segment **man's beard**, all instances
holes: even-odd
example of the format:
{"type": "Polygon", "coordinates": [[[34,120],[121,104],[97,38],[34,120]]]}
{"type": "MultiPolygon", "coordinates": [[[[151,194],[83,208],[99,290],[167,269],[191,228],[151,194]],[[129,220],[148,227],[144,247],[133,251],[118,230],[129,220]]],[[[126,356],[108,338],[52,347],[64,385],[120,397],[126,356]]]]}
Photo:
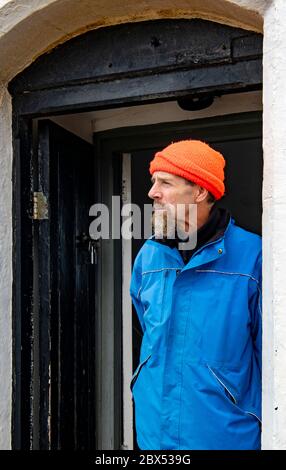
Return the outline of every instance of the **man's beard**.
{"type": "Polygon", "coordinates": [[[181,204],[180,210],[173,205],[169,204],[162,206],[158,204],[153,204],[152,223],[152,232],[155,236],[155,238],[164,239],[171,239],[188,240],[190,236],[196,232],[197,228],[197,217],[196,212],[189,212],[189,217],[192,217],[189,220],[189,230],[187,233],[185,230],[185,208],[181,204]]]}
{"type": "Polygon", "coordinates": [[[171,205],[167,205],[163,206],[157,205],[154,204],[153,208],[154,208],[152,215],[152,231],[156,238],[163,239],[176,239],[176,220],[175,207],[171,205]]]}

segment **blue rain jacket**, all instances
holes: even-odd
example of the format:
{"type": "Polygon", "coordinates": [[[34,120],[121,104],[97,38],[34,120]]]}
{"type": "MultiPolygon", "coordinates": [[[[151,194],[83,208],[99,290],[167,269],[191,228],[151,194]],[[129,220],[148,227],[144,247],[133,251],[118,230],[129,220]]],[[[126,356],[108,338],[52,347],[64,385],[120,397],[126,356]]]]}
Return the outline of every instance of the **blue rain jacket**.
{"type": "Polygon", "coordinates": [[[185,265],[177,248],[172,248],[151,238],[146,241],[136,257],[131,278],[130,292],[143,332],[139,364],[132,377],[131,388],[134,400],[137,441],[140,449],[238,450],[243,449],[255,450],[260,449],[261,392],[261,237],[237,226],[231,217],[226,229],[220,238],[201,247],[185,265]]]}

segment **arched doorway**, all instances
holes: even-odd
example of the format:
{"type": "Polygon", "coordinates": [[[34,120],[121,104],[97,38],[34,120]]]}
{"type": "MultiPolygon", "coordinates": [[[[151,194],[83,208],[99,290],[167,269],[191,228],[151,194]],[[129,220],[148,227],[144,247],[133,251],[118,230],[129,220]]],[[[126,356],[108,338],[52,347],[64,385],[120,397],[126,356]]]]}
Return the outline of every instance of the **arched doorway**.
{"type": "Polygon", "coordinates": [[[93,158],[93,148],[58,128],[47,119],[50,115],[71,113],[159,102],[184,98],[200,100],[220,95],[261,89],[262,35],[201,20],[159,20],[150,22],[127,24],[89,32],[58,47],[52,52],[41,57],[11,82],[9,89],[13,96],[14,128],[14,178],[15,277],[18,281],[14,288],[15,322],[15,378],[14,445],[18,448],[120,448],[124,442],[122,427],[124,411],[122,405],[121,312],[121,246],[118,240],[103,241],[98,250],[98,264],[89,262],[85,235],[90,204],[99,201],[109,204],[112,196],[121,192],[120,181],[116,178],[120,171],[120,160],[93,158]],[[40,205],[47,209],[47,213],[40,214],[40,205]],[[81,154],[87,155],[83,166],[81,154]],[[66,234],[72,226],[71,238],[66,234]],[[32,203],[33,195],[38,205],[32,203]],[[95,184],[92,174],[98,178],[95,184]]]}

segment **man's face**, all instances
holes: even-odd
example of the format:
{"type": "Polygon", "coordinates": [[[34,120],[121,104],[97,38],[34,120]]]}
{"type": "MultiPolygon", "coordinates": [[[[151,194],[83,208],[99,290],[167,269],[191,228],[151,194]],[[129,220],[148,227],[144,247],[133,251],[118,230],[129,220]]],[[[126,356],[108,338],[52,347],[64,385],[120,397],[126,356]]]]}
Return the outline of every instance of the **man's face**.
{"type": "Polygon", "coordinates": [[[185,179],[179,176],[160,171],[157,171],[153,173],[151,180],[152,186],[148,194],[148,196],[154,201],[153,205],[154,211],[152,221],[155,232],[158,238],[165,237],[173,237],[175,225],[179,230],[187,231],[190,229],[186,223],[189,219],[189,204],[196,204],[196,185],[194,186],[189,185],[185,179]],[[178,205],[185,205],[185,209],[182,213],[181,207],[178,211],[178,205]]]}

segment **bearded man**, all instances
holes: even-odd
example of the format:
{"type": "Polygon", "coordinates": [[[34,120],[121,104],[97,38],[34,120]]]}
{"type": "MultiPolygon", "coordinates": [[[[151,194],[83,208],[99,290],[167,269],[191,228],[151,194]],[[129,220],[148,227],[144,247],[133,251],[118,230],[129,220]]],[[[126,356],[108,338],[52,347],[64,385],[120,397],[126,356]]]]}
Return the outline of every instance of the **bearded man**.
{"type": "Polygon", "coordinates": [[[202,450],[260,450],[261,412],[261,266],[262,262],[261,237],[238,226],[228,210],[217,208],[214,203],[224,195],[224,157],[204,142],[193,140],[186,140],[173,143],[157,153],[150,164],[152,186],[148,195],[153,201],[153,215],[154,235],[144,243],[135,260],[130,287],[130,292],[143,332],[139,364],[132,378],[131,386],[135,407],[135,421],[139,449],[202,450]],[[186,211],[178,211],[181,205],[186,211]]]}

